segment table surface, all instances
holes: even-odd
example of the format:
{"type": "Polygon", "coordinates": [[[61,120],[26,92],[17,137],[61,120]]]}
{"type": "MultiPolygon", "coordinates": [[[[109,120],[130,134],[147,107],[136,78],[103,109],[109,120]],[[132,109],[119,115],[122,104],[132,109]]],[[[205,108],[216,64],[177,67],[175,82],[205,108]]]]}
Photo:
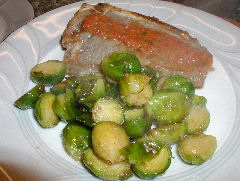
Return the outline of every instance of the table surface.
{"type": "MultiPolygon", "coordinates": [[[[177,3],[185,5],[199,9],[213,14],[221,17],[227,20],[240,27],[240,0],[227,0],[229,1],[221,0],[200,0],[196,1],[192,0],[164,0],[167,1],[177,3]]],[[[65,5],[67,5],[75,2],[84,1],[82,0],[28,0],[31,4],[32,5],[34,10],[35,16],[36,17],[49,11],[65,5]]]]}

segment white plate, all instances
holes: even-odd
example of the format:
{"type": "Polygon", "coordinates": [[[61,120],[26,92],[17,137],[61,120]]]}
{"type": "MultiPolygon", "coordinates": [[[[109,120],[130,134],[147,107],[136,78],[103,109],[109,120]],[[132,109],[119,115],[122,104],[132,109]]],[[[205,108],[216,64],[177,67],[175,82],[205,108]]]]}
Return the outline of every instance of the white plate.
{"type": "MultiPolygon", "coordinates": [[[[0,163],[9,173],[14,179],[19,180],[98,180],[83,168],[81,164],[74,161],[66,155],[61,143],[61,131],[65,124],[61,122],[57,127],[50,129],[42,129],[33,118],[32,110],[20,111],[13,106],[13,102],[26,91],[33,86],[29,79],[29,70],[37,63],[51,59],[63,59],[63,52],[59,43],[62,33],[67,23],[82,3],[81,2],[62,7],[41,16],[11,34],[0,46],[0,114],[1,118],[0,125],[0,163]]],[[[240,169],[239,165],[240,161],[239,140],[240,133],[239,124],[239,103],[240,75],[239,71],[240,65],[240,32],[238,28],[220,18],[214,16],[201,11],[175,4],[162,1],[152,0],[106,0],[100,2],[108,2],[113,5],[142,13],[148,15],[157,17],[161,20],[185,30],[189,31],[191,35],[198,38],[202,44],[210,50],[214,57],[214,71],[209,73],[203,89],[197,90],[197,94],[204,95],[208,100],[207,106],[211,115],[211,122],[205,134],[211,134],[217,137],[218,147],[212,159],[201,166],[194,166],[183,163],[179,158],[176,152],[176,148],[174,145],[172,150],[175,157],[170,167],[164,175],[158,177],[157,180],[192,180],[196,181],[205,180],[237,180],[240,175],[240,169]]],[[[91,0],[86,2],[92,4],[99,2],[91,0]]],[[[129,180],[135,180],[138,178],[134,177],[129,180]]]]}

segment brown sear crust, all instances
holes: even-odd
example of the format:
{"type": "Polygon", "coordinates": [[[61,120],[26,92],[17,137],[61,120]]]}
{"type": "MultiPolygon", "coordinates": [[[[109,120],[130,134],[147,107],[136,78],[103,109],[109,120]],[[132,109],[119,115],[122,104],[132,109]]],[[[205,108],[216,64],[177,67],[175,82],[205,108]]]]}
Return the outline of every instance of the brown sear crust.
{"type": "MultiPolygon", "coordinates": [[[[145,19],[157,24],[163,28],[176,33],[177,34],[183,39],[187,40],[191,40],[192,38],[188,33],[188,32],[178,29],[175,27],[161,21],[160,22],[158,18],[157,18],[144,15],[138,13],[125,10],[115,7],[112,7],[110,8],[114,10],[115,11],[117,11],[127,13],[134,16],[139,18],[141,19],[145,19]]],[[[102,4],[105,8],[109,7],[109,5],[107,4],[99,3],[102,4]]],[[[102,12],[104,12],[103,10],[102,12]]]]}
{"type": "Polygon", "coordinates": [[[109,8],[114,11],[123,12],[129,14],[129,15],[137,17],[141,19],[145,19],[150,21],[159,25],[165,29],[169,29],[167,30],[174,32],[179,35],[182,36],[184,34],[183,38],[185,38],[187,40],[191,39],[190,35],[185,31],[183,31],[163,22],[159,21],[157,18],[144,15],[138,13],[125,10],[123,10],[123,9],[111,6],[108,4],[104,3],[100,3],[94,6],[94,8],[98,11],[102,13],[104,13],[109,8]]]}
{"type": "Polygon", "coordinates": [[[80,31],[80,25],[79,23],[77,29],[76,26],[74,19],[78,19],[82,16],[83,12],[84,11],[88,11],[88,15],[95,14],[103,14],[106,12],[112,10],[110,11],[122,12],[131,16],[133,16],[139,19],[144,19],[156,24],[162,28],[175,34],[175,36],[177,36],[184,41],[196,41],[196,39],[191,37],[188,32],[181,30],[168,24],[158,20],[157,18],[144,15],[138,13],[125,10],[110,5],[106,3],[99,3],[95,5],[90,5],[86,3],[83,3],[78,11],[75,13],[74,18],[71,19],[68,24],[62,36],[62,44],[63,48],[66,48],[66,42],[63,40],[69,38],[70,35],[71,37],[74,30],[73,28],[74,27],[76,28],[75,30],[80,31]],[[68,31],[71,30],[73,31],[68,31]]]}

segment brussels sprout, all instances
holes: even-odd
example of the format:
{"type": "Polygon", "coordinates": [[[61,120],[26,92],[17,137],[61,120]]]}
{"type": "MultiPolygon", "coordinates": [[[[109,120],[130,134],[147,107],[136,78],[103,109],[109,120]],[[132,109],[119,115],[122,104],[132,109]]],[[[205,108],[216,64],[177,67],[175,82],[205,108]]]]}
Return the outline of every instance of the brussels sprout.
{"type": "Polygon", "coordinates": [[[101,121],[96,124],[93,129],[92,134],[92,142],[94,150],[97,155],[104,160],[113,164],[121,162],[126,159],[125,158],[122,153],[122,150],[129,146],[130,142],[130,141],[124,129],[118,124],[113,122],[107,121],[101,121]]]}
{"type": "Polygon", "coordinates": [[[114,99],[110,98],[101,98],[97,100],[93,107],[92,112],[92,121],[96,123],[102,121],[111,121],[116,123],[119,124],[123,123],[124,119],[124,116],[122,108],[118,101],[114,99]]]}
{"type": "Polygon", "coordinates": [[[137,142],[141,143],[140,142],[150,141],[148,140],[156,141],[154,138],[147,134],[143,136],[135,139],[131,141],[135,143],[137,142]]]}
{"type": "Polygon", "coordinates": [[[33,82],[40,83],[41,83],[47,86],[52,86],[57,84],[61,82],[65,76],[67,68],[65,62],[56,60],[49,60],[46,62],[44,62],[36,65],[31,69],[30,76],[33,82]]]}
{"type": "Polygon", "coordinates": [[[193,105],[190,110],[189,115],[185,118],[185,122],[189,123],[188,124],[188,129],[187,133],[190,134],[196,134],[201,133],[205,130],[206,130],[209,124],[210,120],[210,115],[206,107],[201,106],[197,106],[193,105]]]}
{"type": "Polygon", "coordinates": [[[119,88],[117,84],[110,83],[106,83],[106,96],[116,98],[119,96],[119,88]]]}
{"type": "Polygon", "coordinates": [[[57,97],[53,94],[49,92],[42,94],[42,96],[40,98],[37,102],[34,108],[34,115],[40,125],[44,128],[48,128],[56,126],[59,122],[59,119],[55,113],[53,109],[53,103],[56,98],[57,97]]]}
{"type": "Polygon", "coordinates": [[[94,126],[94,122],[92,120],[92,113],[89,107],[84,104],[78,104],[77,110],[76,121],[77,121],[84,124],[85,126],[92,127],[94,126]]]}
{"type": "Polygon", "coordinates": [[[125,121],[129,121],[134,120],[141,119],[145,116],[145,112],[143,108],[129,108],[125,110],[124,113],[125,121]]]}
{"type": "Polygon", "coordinates": [[[26,93],[14,102],[14,105],[20,109],[25,110],[25,109],[29,109],[34,107],[37,101],[42,94],[45,93],[45,89],[44,85],[40,83],[41,84],[38,84],[33,88],[26,93]]]}
{"type": "Polygon", "coordinates": [[[84,106],[89,107],[87,108],[91,111],[94,105],[95,104],[91,102],[87,102],[85,103],[79,103],[79,105],[86,105],[84,106]]]}
{"type": "Polygon", "coordinates": [[[119,87],[122,100],[127,103],[127,105],[131,106],[133,105],[140,106],[146,103],[152,95],[152,89],[149,83],[149,77],[144,74],[125,74],[121,79],[119,83],[119,87]]]}
{"type": "Polygon", "coordinates": [[[96,176],[105,180],[125,180],[131,177],[133,174],[130,167],[131,166],[129,163],[125,162],[121,162],[114,164],[109,164],[104,161],[97,156],[91,148],[88,148],[83,154],[83,162],[86,167],[96,176]]]}
{"type": "Polygon", "coordinates": [[[59,83],[50,88],[50,90],[53,94],[57,95],[65,93],[65,91],[68,86],[68,82],[67,81],[63,81],[59,83]]]}
{"type": "Polygon", "coordinates": [[[189,98],[184,93],[172,90],[163,90],[156,92],[145,105],[145,110],[147,114],[151,117],[155,119],[161,124],[174,124],[174,123],[182,121],[188,114],[190,110],[191,104],[191,102],[189,98]]]}
{"type": "Polygon", "coordinates": [[[79,161],[80,161],[81,156],[82,152],[91,146],[91,130],[88,128],[76,122],[71,122],[73,123],[68,123],[63,130],[62,134],[63,140],[64,148],[69,156],[73,158],[74,160],[79,161]]]}
{"type": "Polygon", "coordinates": [[[148,117],[145,116],[145,112],[143,108],[136,107],[138,108],[127,108],[124,112],[125,119],[124,124],[125,131],[127,132],[128,136],[132,138],[136,138],[141,136],[145,134],[151,127],[152,123],[152,121],[146,118],[148,117]]]}
{"type": "Polygon", "coordinates": [[[207,103],[207,99],[203,96],[194,95],[192,100],[192,104],[198,106],[206,106],[207,103]]]}
{"type": "Polygon", "coordinates": [[[75,91],[76,95],[76,97],[79,103],[88,103],[88,102],[92,103],[96,101],[96,100],[105,96],[106,94],[105,81],[102,75],[100,74],[94,73],[90,73],[92,74],[87,74],[80,77],[79,78],[79,84],[75,91]]]}
{"type": "Polygon", "coordinates": [[[142,141],[138,141],[135,143],[131,144],[128,150],[129,160],[132,165],[133,170],[136,174],[139,177],[145,179],[151,179],[163,173],[169,168],[171,161],[172,155],[171,150],[169,146],[160,142],[153,140],[146,140],[142,141]]]}
{"type": "Polygon", "coordinates": [[[92,120],[92,116],[91,113],[86,113],[88,112],[82,113],[81,112],[77,114],[76,117],[76,121],[77,121],[84,124],[85,126],[92,127],[94,126],[94,124],[92,120]]]}
{"type": "Polygon", "coordinates": [[[73,76],[69,77],[65,77],[65,78],[68,83],[68,87],[71,89],[76,89],[78,87],[79,83],[79,81],[77,77],[73,76]]]}
{"type": "Polygon", "coordinates": [[[150,79],[150,84],[152,88],[153,92],[154,91],[156,87],[160,77],[160,72],[156,70],[149,66],[144,66],[141,68],[141,72],[147,75],[150,79]]]}
{"type": "Polygon", "coordinates": [[[171,77],[167,77],[165,80],[164,84],[162,85],[162,89],[174,89],[172,90],[180,91],[184,93],[190,97],[190,98],[193,97],[194,93],[195,93],[195,89],[193,84],[186,79],[186,78],[178,76],[175,76],[171,77]]]}
{"type": "Polygon", "coordinates": [[[132,138],[136,138],[144,135],[151,127],[151,121],[150,121],[145,118],[140,118],[142,119],[130,120],[126,121],[125,119],[124,126],[125,130],[129,137],[132,138]]]}
{"type": "Polygon", "coordinates": [[[171,163],[171,160],[172,156],[170,148],[166,145],[156,154],[156,157],[151,160],[134,164],[133,163],[132,167],[137,176],[144,179],[151,179],[156,177],[159,175],[164,173],[169,167],[171,163]]]}
{"type": "Polygon", "coordinates": [[[128,159],[131,164],[135,164],[138,162],[143,162],[148,161],[154,158],[155,154],[153,154],[159,150],[155,150],[154,146],[155,140],[151,137],[144,135],[146,136],[141,137],[137,139],[136,139],[130,143],[129,147],[126,149],[124,153],[128,159]],[[150,149],[147,148],[151,148],[148,146],[154,147],[150,149]],[[155,152],[150,152],[150,150],[152,150],[155,152]]]}
{"type": "Polygon", "coordinates": [[[78,85],[78,81],[76,77],[66,77],[66,80],[63,81],[55,85],[51,88],[50,87],[50,91],[56,95],[58,95],[64,93],[65,93],[66,89],[66,88],[75,89],[76,89],[78,85]]]}
{"type": "Polygon", "coordinates": [[[101,64],[101,68],[106,76],[115,81],[118,81],[123,77],[125,73],[131,73],[135,74],[136,73],[140,73],[141,69],[141,65],[138,58],[133,54],[129,52],[113,52],[105,57],[102,62],[101,64]]]}
{"type": "Polygon", "coordinates": [[[53,105],[54,111],[58,116],[60,119],[68,121],[72,121],[76,119],[77,110],[76,109],[76,103],[75,96],[72,90],[71,90],[67,88],[66,91],[66,93],[58,95],[54,101],[53,105]]]}
{"type": "Polygon", "coordinates": [[[199,135],[189,135],[182,140],[178,145],[178,151],[180,156],[185,162],[198,165],[203,163],[210,159],[215,151],[217,146],[217,142],[215,137],[210,135],[201,134],[199,135]]]}
{"type": "Polygon", "coordinates": [[[147,133],[155,139],[162,142],[171,143],[176,143],[181,140],[182,140],[185,135],[187,132],[187,123],[175,123],[175,124],[164,126],[159,128],[155,128],[151,130],[147,133]]]}

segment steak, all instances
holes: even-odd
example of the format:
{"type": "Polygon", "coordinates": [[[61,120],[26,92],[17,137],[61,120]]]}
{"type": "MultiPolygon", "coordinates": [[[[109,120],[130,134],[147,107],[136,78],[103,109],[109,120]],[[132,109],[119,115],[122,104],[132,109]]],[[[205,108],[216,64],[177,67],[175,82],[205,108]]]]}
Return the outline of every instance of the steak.
{"type": "Polygon", "coordinates": [[[115,51],[122,51],[122,50],[131,52],[138,57],[142,65],[147,65],[161,71],[164,76],[175,75],[183,76],[192,82],[197,89],[202,87],[207,74],[212,69],[212,56],[206,48],[200,45],[197,39],[192,37],[185,31],[180,30],[153,17],[149,17],[105,4],[100,3],[95,5],[91,5],[84,3],[69,22],[62,36],[61,44],[66,51],[64,58],[68,68],[68,74],[77,76],[86,71],[97,71],[101,62],[106,55],[115,51]]]}

